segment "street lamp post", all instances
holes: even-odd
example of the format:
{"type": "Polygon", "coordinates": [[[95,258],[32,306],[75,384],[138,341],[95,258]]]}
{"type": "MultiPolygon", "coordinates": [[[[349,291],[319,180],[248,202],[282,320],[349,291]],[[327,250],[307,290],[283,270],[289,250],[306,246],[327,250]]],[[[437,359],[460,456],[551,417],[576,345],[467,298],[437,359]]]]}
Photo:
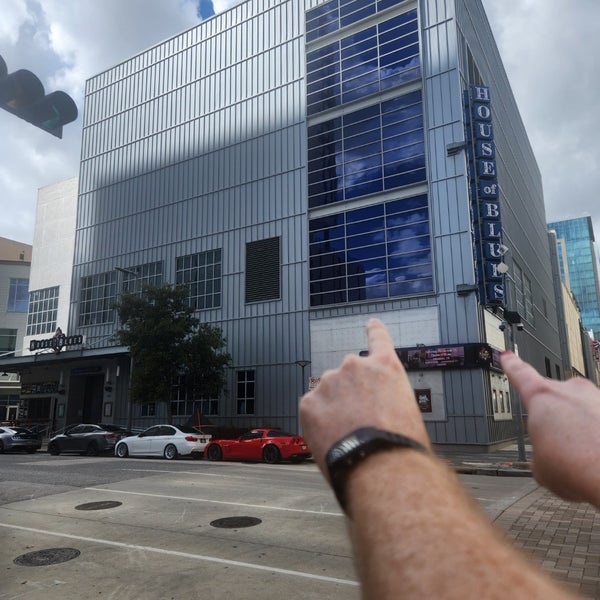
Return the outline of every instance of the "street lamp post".
{"type": "MultiPolygon", "coordinates": [[[[132,353],[130,348],[129,354],[130,358],[127,401],[127,422],[126,427],[128,431],[131,431],[132,423],[133,404],[132,399],[132,378],[134,365],[134,361],[132,353]]],[[[137,292],[137,283],[140,278],[140,274],[132,269],[129,269],[121,267],[114,267],[115,270],[123,274],[133,275],[135,277],[136,287],[137,292]]]]}
{"type": "MultiPolygon", "coordinates": [[[[526,462],[526,453],[524,436],[523,422],[520,398],[509,380],[509,393],[517,420],[517,424],[516,433],[517,437],[518,459],[522,462],[526,462]]],[[[518,312],[512,311],[504,310],[504,319],[501,328],[504,333],[505,343],[505,347],[513,352],[515,351],[514,328],[514,324],[519,329],[523,329],[520,316],[518,312]]],[[[498,272],[502,275],[505,301],[508,295],[507,276],[509,269],[503,258],[497,268],[498,272]]],[[[509,250],[503,246],[502,257],[509,250]]]]}
{"type": "Polygon", "coordinates": [[[308,360],[299,360],[294,363],[302,368],[302,396],[305,392],[305,371],[306,367],[310,365],[312,361],[308,360]]]}

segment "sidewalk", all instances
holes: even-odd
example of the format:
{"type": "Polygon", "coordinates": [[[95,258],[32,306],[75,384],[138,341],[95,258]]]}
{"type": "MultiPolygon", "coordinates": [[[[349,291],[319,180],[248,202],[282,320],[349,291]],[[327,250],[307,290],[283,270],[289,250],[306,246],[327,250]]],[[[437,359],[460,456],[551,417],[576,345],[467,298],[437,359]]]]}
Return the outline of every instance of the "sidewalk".
{"type": "Polygon", "coordinates": [[[515,546],[520,548],[531,557],[556,579],[566,584],[570,590],[585,598],[600,599],[600,512],[587,504],[571,503],[558,498],[550,492],[541,487],[517,501],[502,513],[494,522],[505,531],[515,546]]]}
{"type": "MultiPolygon", "coordinates": [[[[527,554],[546,571],[582,598],[600,599],[600,512],[589,505],[564,501],[542,487],[539,487],[514,503],[495,519],[495,523],[504,531],[513,544],[527,554]]],[[[491,454],[474,454],[439,451],[438,455],[452,466],[457,473],[502,476],[532,476],[529,462],[519,462],[517,449],[515,445],[491,454]]],[[[526,445],[526,459],[531,459],[531,446],[526,445]]]]}

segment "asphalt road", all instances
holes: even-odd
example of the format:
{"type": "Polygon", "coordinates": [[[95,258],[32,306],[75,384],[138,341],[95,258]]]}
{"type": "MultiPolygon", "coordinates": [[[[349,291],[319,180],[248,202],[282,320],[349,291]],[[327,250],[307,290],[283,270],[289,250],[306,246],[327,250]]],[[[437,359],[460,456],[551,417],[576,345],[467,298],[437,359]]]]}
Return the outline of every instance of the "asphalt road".
{"type": "MultiPolygon", "coordinates": [[[[342,514],[314,464],[216,463],[190,460],[122,459],[107,457],[52,456],[40,452],[34,455],[12,454],[0,455],[0,599],[109,598],[127,599],[250,598],[352,599],[360,598],[342,514]],[[37,566],[15,564],[14,560],[24,556],[26,561],[40,558],[52,564],[37,566]],[[54,562],[67,554],[67,548],[80,553],[73,559],[58,563],[54,562]]],[[[492,519],[537,485],[529,478],[460,476],[469,491],[492,519]]]]}

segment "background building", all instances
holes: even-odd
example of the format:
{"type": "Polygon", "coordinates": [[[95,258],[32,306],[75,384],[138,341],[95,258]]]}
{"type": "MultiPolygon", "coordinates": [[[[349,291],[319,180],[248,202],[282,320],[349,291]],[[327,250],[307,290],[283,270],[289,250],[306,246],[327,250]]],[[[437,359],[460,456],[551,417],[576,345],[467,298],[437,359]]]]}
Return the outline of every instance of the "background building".
{"type": "Polygon", "coordinates": [[[549,223],[548,228],[556,232],[561,277],[569,287],[575,297],[581,312],[583,325],[587,330],[592,331],[595,340],[600,340],[600,282],[598,272],[599,260],[591,218],[586,216],[573,219],[549,223]]]}
{"type": "MultiPolygon", "coordinates": [[[[518,351],[540,371],[563,377],[552,274],[540,175],[480,0],[368,0],[360,1],[249,0],[90,79],[87,83],[72,271],[68,333],[86,336],[83,350],[21,359],[21,366],[43,360],[63,373],[66,409],[60,414],[64,422],[97,415],[123,423],[127,412],[127,349],[115,346],[116,316],[112,307],[121,291],[144,283],[184,283],[200,319],[222,327],[233,362],[226,391],[220,398],[187,398],[174,389],[172,404],[176,420],[186,420],[198,410],[214,423],[244,427],[262,424],[298,431],[298,399],[308,382],[339,363],[344,354],[365,350],[364,324],[371,315],[384,320],[407,367],[431,436],[436,443],[490,447],[516,437],[509,387],[496,358],[508,341],[505,323],[512,314],[518,351]]],[[[137,407],[133,422],[139,426],[165,418],[164,406],[152,415],[137,407]]]]}
{"type": "Polygon", "coordinates": [[[0,421],[11,421],[17,418],[17,409],[19,401],[20,387],[20,379],[17,373],[2,371],[1,360],[21,351],[26,327],[29,292],[29,280],[32,246],[5,238],[0,238],[0,421]]]}

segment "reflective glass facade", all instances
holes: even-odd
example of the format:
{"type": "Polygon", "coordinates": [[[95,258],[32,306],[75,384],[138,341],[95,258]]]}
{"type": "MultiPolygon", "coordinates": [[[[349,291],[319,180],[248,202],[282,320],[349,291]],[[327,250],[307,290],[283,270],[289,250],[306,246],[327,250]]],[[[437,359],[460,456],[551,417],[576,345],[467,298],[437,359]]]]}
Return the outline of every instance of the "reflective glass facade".
{"type": "Polygon", "coordinates": [[[390,192],[425,183],[427,178],[421,71],[418,15],[416,9],[406,10],[401,3],[393,3],[400,14],[381,16],[377,12],[393,5],[371,2],[335,2],[324,3],[306,13],[307,41],[314,41],[352,24],[352,35],[344,35],[314,49],[307,47],[307,137],[308,205],[312,212],[310,222],[310,303],[311,307],[429,293],[434,291],[428,200],[427,195],[402,192],[402,199],[390,200],[390,192]],[[339,204],[339,212],[320,217],[318,209],[339,204]]]}
{"type": "Polygon", "coordinates": [[[433,292],[430,234],[426,194],[310,220],[310,286],[311,302],[313,306],[433,292]]]}
{"type": "MultiPolygon", "coordinates": [[[[590,217],[583,217],[574,219],[549,223],[548,228],[556,231],[557,238],[566,250],[567,263],[567,270],[562,260],[559,261],[562,279],[566,281],[566,269],[568,272],[568,280],[581,312],[582,323],[585,329],[593,330],[595,340],[600,339],[600,291],[598,271],[598,259],[594,234],[590,217]]],[[[558,258],[562,258],[560,252],[558,258]]]]}

